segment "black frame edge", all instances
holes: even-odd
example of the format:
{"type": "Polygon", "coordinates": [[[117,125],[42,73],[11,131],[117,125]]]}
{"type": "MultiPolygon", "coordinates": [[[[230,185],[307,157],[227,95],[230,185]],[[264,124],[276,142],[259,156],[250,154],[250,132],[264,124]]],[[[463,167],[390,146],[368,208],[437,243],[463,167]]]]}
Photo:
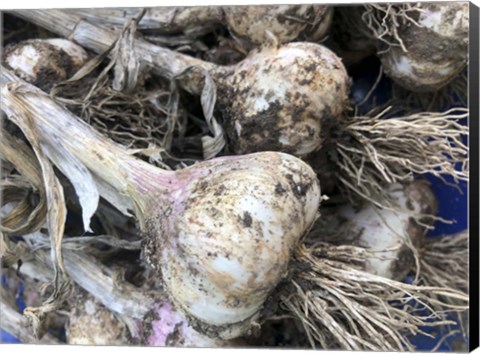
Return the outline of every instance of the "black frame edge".
{"type": "Polygon", "coordinates": [[[479,218],[479,114],[479,12],[479,8],[470,1],[469,54],[469,128],[470,132],[469,145],[470,176],[469,177],[469,205],[470,259],[469,265],[470,269],[470,279],[469,288],[470,298],[469,323],[470,327],[469,350],[472,351],[479,347],[479,295],[480,291],[479,284],[479,218]]]}

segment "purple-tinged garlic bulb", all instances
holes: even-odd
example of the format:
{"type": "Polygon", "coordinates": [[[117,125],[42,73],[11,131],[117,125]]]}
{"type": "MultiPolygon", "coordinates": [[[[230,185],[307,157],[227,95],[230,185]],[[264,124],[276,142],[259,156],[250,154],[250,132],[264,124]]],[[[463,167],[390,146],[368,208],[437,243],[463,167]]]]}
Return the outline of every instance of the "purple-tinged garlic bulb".
{"type": "Polygon", "coordinates": [[[415,263],[415,250],[419,249],[424,241],[425,234],[427,230],[426,226],[431,225],[432,217],[437,211],[437,201],[427,181],[417,180],[406,186],[395,184],[389,186],[388,193],[395,206],[395,210],[381,209],[370,203],[366,204],[358,210],[348,205],[339,208],[338,215],[345,220],[345,235],[350,238],[349,243],[366,248],[374,252],[372,257],[365,263],[365,270],[370,273],[399,281],[403,280],[406,275],[414,269],[415,263]]]}
{"type": "Polygon", "coordinates": [[[326,35],[332,21],[333,9],[327,6],[321,5],[265,5],[263,6],[230,6],[224,8],[225,20],[231,33],[237,38],[251,47],[254,45],[264,45],[272,40],[270,35],[273,35],[279,43],[287,43],[300,38],[307,41],[316,42],[320,40],[326,35]]]}
{"type": "Polygon", "coordinates": [[[392,46],[387,50],[379,55],[386,74],[402,87],[415,92],[428,92],[435,91],[446,85],[461,73],[467,64],[468,60],[469,12],[469,2],[440,2],[436,3],[419,3],[420,9],[412,15],[417,24],[407,21],[399,26],[396,30],[403,43],[402,46],[392,46]]]}
{"type": "MultiPolygon", "coordinates": [[[[235,338],[245,332],[257,318],[267,296],[286,274],[289,260],[301,234],[313,223],[317,210],[320,194],[313,171],[306,165],[299,165],[296,158],[289,155],[274,153],[260,153],[251,155],[214,159],[178,172],[184,185],[171,184],[170,191],[178,200],[164,205],[163,211],[152,219],[147,219],[147,236],[146,253],[152,265],[159,265],[165,286],[174,305],[195,321],[201,332],[225,339],[235,338]]],[[[153,197],[148,203],[157,203],[153,197]]]]}
{"type": "Polygon", "coordinates": [[[218,75],[217,84],[221,93],[217,98],[231,149],[237,154],[269,150],[286,152],[301,157],[320,148],[325,136],[328,135],[330,126],[338,124],[338,118],[343,112],[347,105],[350,81],[347,72],[340,59],[331,51],[325,47],[314,43],[298,42],[276,47],[267,47],[251,52],[247,58],[233,67],[222,68],[218,75]]]}
{"type": "Polygon", "coordinates": [[[48,91],[55,84],[65,80],[72,76],[79,69],[83,66],[88,59],[88,55],[83,48],[71,41],[59,38],[52,39],[32,39],[23,41],[16,44],[9,45],[4,49],[3,58],[3,64],[21,78],[46,91],[48,91]]]}

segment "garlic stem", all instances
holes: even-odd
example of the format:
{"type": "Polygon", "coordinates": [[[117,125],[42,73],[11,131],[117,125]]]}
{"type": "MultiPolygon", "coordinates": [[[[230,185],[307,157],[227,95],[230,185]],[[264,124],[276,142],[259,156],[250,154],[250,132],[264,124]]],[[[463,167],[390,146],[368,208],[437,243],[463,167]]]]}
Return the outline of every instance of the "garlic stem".
{"type": "Polygon", "coordinates": [[[2,107],[7,114],[15,114],[15,110],[21,109],[24,114],[32,114],[35,118],[36,128],[40,130],[42,135],[48,137],[48,142],[53,145],[58,144],[64,145],[69,150],[96,175],[122,193],[127,194],[132,185],[136,186],[136,193],[145,193],[159,187],[150,185],[149,180],[163,181],[166,186],[170,183],[173,172],[157,169],[145,162],[132,158],[126,149],[104,138],[100,133],[90,128],[87,124],[59,105],[50,100],[46,94],[31,85],[22,87],[27,90],[28,100],[21,99],[22,95],[15,95],[15,89],[13,84],[19,84],[23,82],[10,72],[2,67],[1,80],[2,88],[2,107]],[[44,119],[46,112],[56,119],[44,119]],[[6,88],[7,83],[12,83],[11,89],[6,88]],[[134,181],[134,184],[127,184],[128,179],[134,181]]]}
{"type": "Polygon", "coordinates": [[[1,328],[17,338],[24,344],[47,344],[51,345],[56,344],[61,344],[60,341],[48,333],[43,336],[40,340],[34,337],[34,336],[28,329],[27,320],[19,313],[2,300],[0,300],[0,309],[1,317],[0,326],[1,328]]]}
{"type": "MultiPolygon", "coordinates": [[[[120,31],[113,31],[91,24],[79,17],[60,10],[13,10],[12,13],[37,25],[50,30],[81,45],[94,51],[100,53],[105,51],[117,41],[120,31]]],[[[216,67],[214,64],[206,62],[157,46],[151,44],[141,39],[135,39],[134,44],[135,50],[138,54],[140,59],[144,62],[151,65],[154,71],[161,76],[168,78],[172,78],[192,66],[199,67],[209,71],[216,67]]],[[[187,85],[190,90],[196,92],[201,92],[201,86],[196,86],[192,87],[187,85]]],[[[194,80],[198,84],[198,77],[194,80]]],[[[185,82],[190,81],[186,78],[185,82]]]]}
{"type": "MultiPolygon", "coordinates": [[[[146,30],[158,34],[169,34],[183,32],[187,31],[192,28],[196,29],[195,34],[203,33],[203,29],[211,29],[221,24],[223,17],[223,12],[222,7],[218,6],[190,7],[173,7],[161,7],[147,8],[146,12],[139,22],[138,27],[142,30],[146,30]]],[[[65,11],[70,14],[81,17],[93,23],[105,26],[106,24],[114,26],[119,28],[123,27],[128,20],[139,15],[143,8],[132,8],[104,8],[66,9],[65,11]]]]}

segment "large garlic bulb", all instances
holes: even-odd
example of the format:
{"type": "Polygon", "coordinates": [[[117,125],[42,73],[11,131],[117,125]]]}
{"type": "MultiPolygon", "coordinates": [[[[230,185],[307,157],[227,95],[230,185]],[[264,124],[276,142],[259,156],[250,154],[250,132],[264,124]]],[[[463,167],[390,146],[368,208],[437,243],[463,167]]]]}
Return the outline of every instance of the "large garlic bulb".
{"type": "Polygon", "coordinates": [[[314,43],[298,42],[276,47],[266,47],[252,53],[244,60],[235,66],[217,69],[218,85],[222,95],[218,97],[218,103],[232,150],[237,154],[261,151],[280,151],[302,156],[319,149],[332,124],[338,124],[338,118],[347,107],[350,80],[341,59],[326,47],[314,43]]]}
{"type": "Polygon", "coordinates": [[[75,73],[80,67],[84,65],[88,58],[86,51],[81,47],[73,42],[65,39],[57,38],[52,39],[32,39],[23,41],[6,47],[3,54],[3,62],[5,66],[13,71],[16,75],[42,89],[48,91],[55,84],[67,79],[75,73]]]}
{"type": "Polygon", "coordinates": [[[132,199],[140,227],[145,234],[144,252],[152,267],[160,271],[165,290],[174,306],[185,316],[193,328],[203,334],[228,339],[243,335],[257,318],[267,297],[286,274],[290,258],[298,241],[310,228],[315,218],[321,200],[319,184],[313,169],[301,160],[291,155],[275,152],[261,152],[247,155],[223,157],[201,162],[181,170],[165,171],[135,158],[125,149],[105,139],[95,130],[30,85],[21,83],[39,95],[25,95],[11,89],[18,80],[6,69],[2,73],[2,105],[9,119],[19,119],[20,124],[25,124],[15,115],[19,106],[30,111],[35,117],[39,137],[47,137],[56,142],[48,147],[73,154],[97,179],[105,182],[121,195],[132,199]]]}
{"type": "Polygon", "coordinates": [[[406,52],[399,46],[393,46],[380,57],[385,73],[401,86],[409,90],[417,92],[426,92],[435,91],[451,82],[466,66],[468,59],[469,13],[469,2],[445,2],[443,3],[420,3],[421,11],[414,17],[421,27],[416,26],[411,23],[401,25],[397,31],[405,46],[406,52]]]}
{"type": "MultiPolygon", "coordinates": [[[[148,239],[145,251],[151,263],[161,270],[166,289],[176,307],[186,314],[194,328],[208,335],[229,339],[243,334],[258,316],[261,308],[268,295],[286,274],[290,256],[297,242],[314,220],[320,200],[320,190],[314,173],[309,167],[290,155],[274,153],[261,153],[247,156],[221,158],[195,165],[182,175],[183,170],[178,172],[182,185],[172,186],[172,194],[176,201],[171,204],[164,203],[162,212],[147,220],[148,239]]],[[[150,200],[152,207],[156,200],[153,196],[150,200]]]]}

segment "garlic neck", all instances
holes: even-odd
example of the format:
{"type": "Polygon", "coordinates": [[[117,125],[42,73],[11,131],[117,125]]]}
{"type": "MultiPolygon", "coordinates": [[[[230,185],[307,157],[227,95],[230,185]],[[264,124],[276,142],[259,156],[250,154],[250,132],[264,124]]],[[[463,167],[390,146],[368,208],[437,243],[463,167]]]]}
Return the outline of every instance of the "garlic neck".
{"type": "Polygon", "coordinates": [[[174,172],[162,170],[133,157],[126,148],[111,141],[64,108],[50,99],[45,93],[33,86],[19,79],[9,71],[2,67],[1,74],[2,93],[1,98],[2,108],[15,123],[26,123],[33,122],[37,131],[39,140],[45,145],[61,154],[65,149],[84,164],[96,178],[100,178],[120,193],[126,195],[133,193],[145,194],[160,190],[167,190],[175,183],[174,172]]]}

